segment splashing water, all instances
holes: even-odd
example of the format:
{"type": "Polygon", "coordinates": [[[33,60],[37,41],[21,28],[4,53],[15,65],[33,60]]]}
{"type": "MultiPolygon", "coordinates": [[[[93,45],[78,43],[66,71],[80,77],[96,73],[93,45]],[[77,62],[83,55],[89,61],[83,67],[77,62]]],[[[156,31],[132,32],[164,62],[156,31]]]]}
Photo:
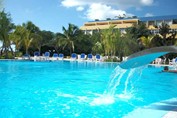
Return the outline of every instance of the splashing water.
{"type": "Polygon", "coordinates": [[[134,73],[136,69],[131,69],[133,70],[130,70],[127,78],[126,78],[124,91],[122,92],[125,94],[127,94],[127,88],[130,80],[134,74],[134,73]]]}
{"type": "Polygon", "coordinates": [[[132,81],[130,80],[136,76],[136,81],[137,81],[141,78],[142,72],[142,70],[147,66],[137,67],[139,68],[127,69],[123,69],[119,66],[117,66],[114,70],[110,77],[110,78],[107,89],[105,91],[103,95],[99,97],[94,99],[94,100],[89,104],[93,106],[98,105],[102,105],[113,104],[115,102],[115,98],[123,99],[127,99],[127,100],[132,98],[133,96],[132,91],[133,93],[133,87],[134,89],[133,83],[129,83],[132,81]],[[121,82],[122,81],[124,88],[120,93],[116,94],[117,88],[118,90],[121,82]],[[130,84],[130,88],[128,89],[129,86],[128,85],[130,84]],[[135,75],[136,74],[137,74],[139,75],[135,75]]]}
{"type": "Polygon", "coordinates": [[[114,102],[115,101],[113,96],[103,94],[103,95],[97,98],[94,98],[92,102],[89,104],[92,106],[104,105],[113,104],[114,102]]]}
{"type": "Polygon", "coordinates": [[[117,66],[114,71],[110,78],[111,78],[108,84],[108,87],[106,91],[105,90],[105,94],[108,94],[112,96],[114,95],[117,87],[118,85],[119,87],[121,79],[123,76],[127,71],[128,70],[120,68],[120,66],[117,66]]]}

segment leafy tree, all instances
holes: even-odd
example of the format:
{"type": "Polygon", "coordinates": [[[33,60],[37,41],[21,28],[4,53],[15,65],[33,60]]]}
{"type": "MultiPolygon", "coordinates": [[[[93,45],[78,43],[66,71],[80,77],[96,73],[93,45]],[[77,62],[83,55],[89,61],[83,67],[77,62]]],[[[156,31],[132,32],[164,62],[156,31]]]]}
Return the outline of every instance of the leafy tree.
{"type": "Polygon", "coordinates": [[[128,31],[127,30],[126,34],[122,34],[122,35],[117,45],[117,52],[120,58],[120,61],[124,60],[123,59],[123,57],[127,56],[138,51],[139,51],[139,45],[135,38],[133,38],[133,35],[128,31]]]}
{"type": "Polygon", "coordinates": [[[161,26],[159,26],[159,33],[162,37],[163,45],[167,45],[167,36],[169,33],[170,29],[169,25],[168,25],[164,23],[163,22],[161,26]]]}
{"type": "Polygon", "coordinates": [[[14,25],[15,24],[11,23],[11,19],[10,14],[6,13],[5,13],[4,9],[1,13],[0,11],[0,39],[2,42],[2,46],[1,53],[2,55],[2,52],[5,52],[5,58],[8,58],[8,52],[10,48],[11,52],[13,52],[12,48],[11,47],[11,42],[9,38],[9,34],[11,33],[14,26],[14,25]]]}
{"type": "Polygon", "coordinates": [[[159,36],[161,35],[156,34],[158,35],[155,35],[151,41],[152,48],[153,47],[157,47],[165,45],[164,44],[162,37],[159,36]]]}
{"type": "Polygon", "coordinates": [[[42,46],[47,45],[48,45],[48,43],[54,39],[55,35],[53,32],[49,31],[46,31],[44,30],[39,33],[40,35],[41,37],[42,35],[42,46]]]}
{"type": "Polygon", "coordinates": [[[175,30],[172,30],[168,24],[162,23],[161,27],[160,25],[159,28],[159,37],[160,37],[162,41],[160,42],[162,42],[162,46],[170,45],[174,45],[176,40],[176,38],[175,38],[177,33],[176,32],[175,30]]]}
{"type": "Polygon", "coordinates": [[[80,31],[78,27],[72,24],[69,24],[68,29],[67,29],[64,27],[62,28],[63,32],[63,37],[66,41],[67,42],[67,46],[68,46],[70,50],[70,54],[75,51],[75,46],[74,42],[81,31],[80,31]]]}
{"type": "Polygon", "coordinates": [[[115,26],[113,25],[109,27],[109,29],[102,30],[101,33],[101,42],[102,42],[105,53],[105,55],[111,56],[115,55],[117,50],[116,49],[117,45],[120,40],[121,34],[119,30],[120,29],[114,29],[115,26]]]}
{"type": "Polygon", "coordinates": [[[93,54],[98,54],[96,53],[100,54],[104,53],[102,44],[100,42],[96,42],[98,43],[95,43],[92,49],[93,54]]]}
{"type": "Polygon", "coordinates": [[[12,32],[9,36],[9,37],[12,42],[13,45],[14,43],[15,47],[15,52],[18,52],[21,46],[22,46],[23,36],[25,30],[24,27],[23,27],[19,25],[18,26],[17,25],[14,31],[15,32],[12,32]]]}
{"type": "Polygon", "coordinates": [[[34,45],[38,50],[40,54],[41,52],[41,48],[43,44],[43,41],[42,36],[36,33],[31,33],[31,36],[33,39],[32,43],[31,41],[32,45],[34,45]]]}
{"type": "Polygon", "coordinates": [[[168,25],[164,23],[163,22],[161,26],[159,26],[159,32],[163,37],[163,39],[166,39],[167,34],[169,34],[170,29],[169,25],[168,25]]]}
{"type": "Polygon", "coordinates": [[[24,29],[23,38],[23,46],[25,49],[26,54],[28,54],[29,47],[30,48],[33,44],[33,49],[36,48],[40,51],[38,52],[41,52],[41,48],[44,44],[45,43],[47,42],[43,40],[43,37],[45,33],[41,32],[39,28],[34,24],[30,21],[26,22],[28,23],[23,23],[22,25],[24,29]]]}
{"type": "Polygon", "coordinates": [[[92,39],[93,44],[96,44],[97,42],[101,42],[101,33],[99,32],[93,32],[93,33],[90,37],[91,41],[92,39]]]}
{"type": "Polygon", "coordinates": [[[28,50],[31,45],[34,38],[33,37],[31,34],[31,32],[29,30],[25,29],[24,33],[23,36],[24,34],[23,41],[23,45],[25,49],[26,54],[30,54],[28,52],[28,50]]]}
{"type": "Polygon", "coordinates": [[[91,53],[92,51],[93,43],[91,39],[91,36],[89,35],[84,34],[83,32],[79,32],[79,34],[76,39],[75,42],[75,52],[78,53],[84,53],[82,52],[87,53],[91,53]]]}
{"type": "Polygon", "coordinates": [[[152,35],[147,36],[149,37],[142,36],[140,39],[143,47],[147,49],[147,48],[151,48],[152,46],[152,39],[155,37],[152,35]]]}
{"type": "Polygon", "coordinates": [[[168,41],[168,45],[174,45],[177,41],[177,37],[176,39],[177,33],[177,31],[173,30],[170,31],[171,36],[168,38],[171,40],[168,41]]]}
{"type": "Polygon", "coordinates": [[[103,44],[100,42],[102,42],[101,39],[101,32],[93,32],[93,33],[90,37],[90,38],[92,42],[92,53],[94,54],[99,53],[97,54],[102,54],[103,53],[104,55],[104,51],[103,44]]]}
{"type": "Polygon", "coordinates": [[[141,22],[139,24],[135,24],[130,28],[128,30],[132,35],[133,38],[138,39],[143,36],[147,37],[148,36],[150,35],[150,32],[147,28],[145,23],[141,22]]]}
{"type": "Polygon", "coordinates": [[[63,49],[67,43],[63,36],[64,35],[60,33],[56,33],[55,37],[51,40],[49,45],[50,45],[54,47],[57,53],[59,53],[60,50],[64,50],[63,49]]]}
{"type": "Polygon", "coordinates": [[[55,37],[54,33],[50,31],[44,31],[46,30],[40,31],[38,31],[40,32],[36,34],[40,36],[37,36],[37,38],[33,40],[35,41],[32,43],[35,43],[35,48],[36,46],[38,50],[42,53],[46,52],[47,51],[51,50],[51,44],[53,40],[55,37]]]}
{"type": "Polygon", "coordinates": [[[32,33],[39,33],[40,30],[39,27],[38,27],[30,21],[29,21],[26,23],[21,24],[28,30],[32,33]]]}

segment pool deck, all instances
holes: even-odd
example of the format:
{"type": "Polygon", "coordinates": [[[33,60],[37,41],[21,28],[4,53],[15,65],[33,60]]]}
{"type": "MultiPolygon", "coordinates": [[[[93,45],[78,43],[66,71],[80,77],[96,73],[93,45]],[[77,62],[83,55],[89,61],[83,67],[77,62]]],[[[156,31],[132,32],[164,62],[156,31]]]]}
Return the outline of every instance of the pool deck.
{"type": "Polygon", "coordinates": [[[165,118],[177,118],[177,108],[175,112],[175,109],[174,111],[170,111],[162,117],[165,118]]]}
{"type": "Polygon", "coordinates": [[[161,101],[154,103],[150,104],[147,106],[139,107],[126,115],[124,118],[177,118],[177,98],[173,98],[171,99],[166,100],[162,101],[161,101]]]}

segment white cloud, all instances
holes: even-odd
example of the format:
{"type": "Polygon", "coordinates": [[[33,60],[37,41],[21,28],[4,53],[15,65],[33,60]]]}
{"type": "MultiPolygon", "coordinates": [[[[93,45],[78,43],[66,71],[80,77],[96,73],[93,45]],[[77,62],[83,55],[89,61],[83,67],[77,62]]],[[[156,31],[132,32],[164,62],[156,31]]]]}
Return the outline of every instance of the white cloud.
{"type": "Polygon", "coordinates": [[[84,7],[80,6],[75,9],[78,11],[83,11],[84,9],[84,7]]]}
{"type": "Polygon", "coordinates": [[[61,4],[66,7],[73,7],[82,6],[88,4],[86,2],[82,2],[82,0],[62,0],[61,4]]]}
{"type": "Polygon", "coordinates": [[[126,11],[128,8],[132,8],[132,7],[136,8],[141,9],[142,6],[149,6],[153,4],[154,2],[154,0],[62,0],[61,2],[62,6],[67,7],[75,7],[77,11],[84,11],[82,10],[86,9],[85,16],[86,18],[91,20],[98,19],[112,18],[119,15],[126,14],[127,16],[131,16],[131,14],[130,13],[126,13],[126,11]]]}
{"type": "Polygon", "coordinates": [[[148,6],[153,4],[154,2],[154,0],[62,0],[61,4],[66,7],[70,7],[83,6],[89,5],[89,6],[95,3],[105,4],[108,5],[112,5],[120,7],[120,8],[125,7],[135,7],[148,6]]]}
{"type": "Polygon", "coordinates": [[[152,5],[154,1],[152,0],[141,0],[141,3],[146,6],[152,5]]]}
{"type": "Polygon", "coordinates": [[[119,15],[122,16],[124,15],[122,14],[126,14],[126,12],[122,10],[118,10],[111,8],[112,7],[107,5],[97,3],[90,5],[90,6],[86,13],[86,17],[91,20],[97,19],[101,19],[102,20],[108,18],[114,18],[114,17],[119,15]]]}
{"type": "Polygon", "coordinates": [[[150,13],[146,13],[145,16],[145,17],[149,17],[154,16],[154,15],[150,13]]]}

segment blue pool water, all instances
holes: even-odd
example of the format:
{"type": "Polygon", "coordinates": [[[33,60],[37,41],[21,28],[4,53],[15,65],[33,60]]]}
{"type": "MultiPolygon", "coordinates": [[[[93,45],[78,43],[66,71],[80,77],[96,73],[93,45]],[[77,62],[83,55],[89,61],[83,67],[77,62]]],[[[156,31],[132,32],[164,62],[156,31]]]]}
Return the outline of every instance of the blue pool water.
{"type": "MultiPolygon", "coordinates": [[[[115,63],[87,62],[62,61],[56,62],[39,62],[17,61],[0,61],[0,118],[15,117],[23,117],[28,118],[35,117],[39,118],[48,117],[65,117],[69,118],[78,117],[93,118],[91,117],[100,118],[110,118],[133,117],[134,110],[137,115],[137,111],[158,110],[166,112],[173,109],[177,102],[177,76],[173,73],[166,73],[160,72],[164,69],[161,67],[147,66],[143,68],[139,68],[134,70],[129,70],[125,72],[120,79],[115,74],[118,70],[114,69],[119,65],[115,63]],[[116,83],[118,83],[113,92],[111,87],[114,87],[116,83]],[[114,78],[112,85],[110,85],[111,81],[114,78]]],[[[162,116],[164,112],[158,112],[159,117],[162,116]]]]}

